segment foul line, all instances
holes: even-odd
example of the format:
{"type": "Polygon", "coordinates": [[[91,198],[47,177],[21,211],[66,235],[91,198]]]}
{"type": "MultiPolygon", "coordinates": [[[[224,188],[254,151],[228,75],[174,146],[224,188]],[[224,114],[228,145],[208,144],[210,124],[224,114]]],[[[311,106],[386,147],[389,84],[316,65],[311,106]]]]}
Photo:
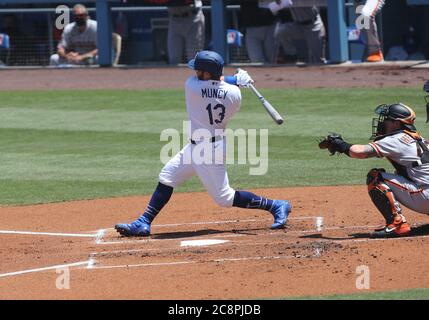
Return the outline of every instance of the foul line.
{"type": "Polygon", "coordinates": [[[50,270],[66,268],[72,267],[76,266],[87,265],[91,262],[87,260],[88,261],[84,261],[73,263],[61,265],[58,265],[46,267],[34,269],[30,269],[19,271],[1,274],[0,273],[0,278],[6,277],[19,275],[23,274],[32,273],[50,270]]]}
{"type": "Polygon", "coordinates": [[[0,230],[0,234],[10,234],[29,235],[38,235],[49,236],[68,237],[88,237],[92,238],[97,237],[97,234],[83,234],[63,233],[55,233],[41,232],[21,231],[4,230],[0,230]]]}

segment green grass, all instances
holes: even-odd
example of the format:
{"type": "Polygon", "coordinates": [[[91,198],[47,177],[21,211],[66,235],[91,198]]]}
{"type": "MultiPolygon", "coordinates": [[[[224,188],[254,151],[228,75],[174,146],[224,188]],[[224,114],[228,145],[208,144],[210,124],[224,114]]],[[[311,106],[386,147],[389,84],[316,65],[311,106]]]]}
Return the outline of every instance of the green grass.
{"type": "Polygon", "coordinates": [[[397,291],[381,292],[376,292],[356,294],[344,295],[318,296],[313,296],[290,298],[285,298],[283,299],[306,300],[429,300],[429,289],[425,288],[415,289],[397,291]]]}
{"type": "MultiPolygon", "coordinates": [[[[182,120],[186,119],[183,90],[173,90],[162,89],[140,91],[108,90],[0,92],[0,205],[28,204],[142,194],[150,194],[156,184],[159,171],[163,165],[159,159],[160,148],[167,142],[160,142],[160,131],[166,128],[182,129],[182,120]]],[[[229,128],[269,128],[269,171],[263,176],[249,176],[249,165],[230,165],[228,169],[231,186],[238,188],[357,184],[364,183],[366,173],[371,167],[390,166],[386,161],[377,159],[363,160],[351,160],[344,156],[331,157],[317,148],[316,139],[330,131],[342,133],[346,140],[353,143],[366,143],[371,133],[371,122],[374,108],[378,103],[401,101],[412,106],[418,114],[417,126],[424,136],[429,136],[429,126],[424,124],[423,93],[420,88],[368,89],[349,88],[345,89],[263,89],[262,92],[287,120],[283,126],[275,125],[254,96],[248,91],[243,90],[243,104],[241,110],[230,123],[229,128]]],[[[179,192],[203,190],[199,181],[195,177],[178,188],[179,192]]]]}

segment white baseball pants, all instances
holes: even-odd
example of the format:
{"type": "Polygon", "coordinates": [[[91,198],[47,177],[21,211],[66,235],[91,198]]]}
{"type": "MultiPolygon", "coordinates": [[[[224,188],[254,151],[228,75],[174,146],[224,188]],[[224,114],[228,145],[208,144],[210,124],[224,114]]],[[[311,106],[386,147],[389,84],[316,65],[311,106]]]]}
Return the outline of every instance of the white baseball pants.
{"type": "Polygon", "coordinates": [[[226,153],[226,141],[224,139],[213,143],[207,142],[197,143],[196,145],[189,143],[164,166],[159,175],[159,181],[166,185],[174,188],[178,186],[183,182],[195,175],[197,175],[210,195],[217,204],[223,207],[232,207],[235,194],[235,190],[230,187],[225,165],[226,153]],[[198,151],[201,149],[203,143],[211,153],[207,158],[207,163],[201,163],[198,151]]]}

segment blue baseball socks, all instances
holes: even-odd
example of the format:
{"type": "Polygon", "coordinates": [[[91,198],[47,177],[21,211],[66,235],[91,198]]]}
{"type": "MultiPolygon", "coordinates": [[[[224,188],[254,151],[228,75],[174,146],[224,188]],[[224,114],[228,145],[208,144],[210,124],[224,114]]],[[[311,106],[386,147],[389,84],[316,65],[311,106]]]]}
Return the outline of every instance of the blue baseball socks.
{"type": "Polygon", "coordinates": [[[233,205],[235,207],[245,208],[250,209],[260,209],[268,211],[272,214],[274,218],[274,222],[271,226],[271,229],[280,229],[285,227],[286,221],[291,210],[291,205],[288,201],[282,200],[273,200],[258,196],[250,192],[246,191],[236,191],[234,198],[233,205]]]}
{"type": "Polygon", "coordinates": [[[273,203],[274,200],[269,199],[259,196],[247,191],[236,191],[235,194],[233,204],[234,207],[246,208],[251,209],[260,209],[270,211],[272,207],[273,203]]]}
{"type": "Polygon", "coordinates": [[[161,210],[169,201],[173,192],[173,188],[165,185],[159,182],[145,211],[141,217],[136,220],[150,224],[161,210]]]}

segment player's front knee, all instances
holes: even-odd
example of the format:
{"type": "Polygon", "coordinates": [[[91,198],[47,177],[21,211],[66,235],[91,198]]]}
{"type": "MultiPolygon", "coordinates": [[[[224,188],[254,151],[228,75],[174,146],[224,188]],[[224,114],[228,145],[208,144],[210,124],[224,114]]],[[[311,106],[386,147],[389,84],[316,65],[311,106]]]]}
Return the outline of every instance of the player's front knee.
{"type": "Polygon", "coordinates": [[[176,187],[176,183],[175,182],[172,178],[170,174],[169,175],[167,171],[162,170],[159,175],[159,182],[167,186],[174,188],[176,187]]]}
{"type": "Polygon", "coordinates": [[[368,187],[368,191],[370,191],[374,189],[379,183],[379,182],[383,181],[382,173],[387,171],[384,170],[386,169],[380,168],[373,168],[368,172],[367,177],[366,183],[368,187]]]}

